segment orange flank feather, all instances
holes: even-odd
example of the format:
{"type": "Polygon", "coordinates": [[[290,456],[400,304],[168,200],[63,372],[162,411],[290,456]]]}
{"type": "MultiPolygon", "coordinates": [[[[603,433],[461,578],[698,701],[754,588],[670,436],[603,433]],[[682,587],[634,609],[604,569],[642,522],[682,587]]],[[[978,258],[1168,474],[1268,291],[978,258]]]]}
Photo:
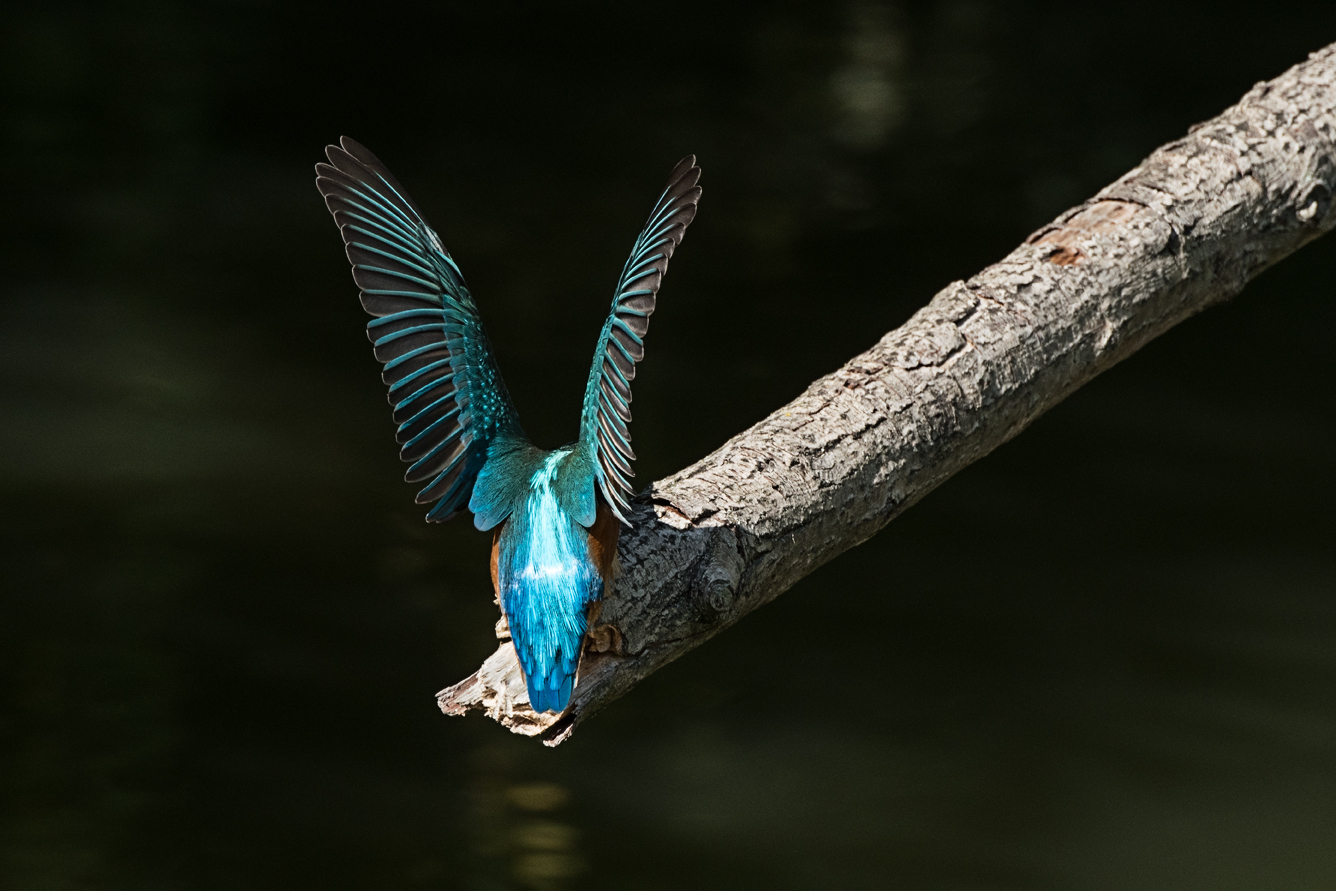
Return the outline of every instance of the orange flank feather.
{"type": "Polygon", "coordinates": [[[590,604],[587,614],[588,633],[595,639],[594,648],[601,652],[604,648],[597,643],[596,626],[603,602],[613,586],[618,569],[617,548],[621,525],[606,502],[599,498],[595,523],[589,530],[589,543],[591,559],[603,581],[602,597],[590,604]]]}
{"type": "Polygon", "coordinates": [[[589,529],[589,544],[591,559],[604,583],[603,595],[607,595],[615,578],[617,566],[617,546],[621,525],[606,502],[599,498],[595,522],[589,529]]]}
{"type": "Polygon", "coordinates": [[[505,525],[505,521],[495,528],[490,559],[490,569],[494,592],[497,604],[500,605],[499,572],[499,548],[501,532],[505,525]]]}

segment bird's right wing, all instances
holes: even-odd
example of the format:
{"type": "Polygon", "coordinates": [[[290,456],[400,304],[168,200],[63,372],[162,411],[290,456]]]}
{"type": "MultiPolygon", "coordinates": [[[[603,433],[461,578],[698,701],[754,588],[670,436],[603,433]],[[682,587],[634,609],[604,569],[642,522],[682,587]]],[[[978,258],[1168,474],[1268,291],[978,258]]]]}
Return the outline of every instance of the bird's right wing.
{"type": "Polygon", "coordinates": [[[345,136],[338,145],[326,147],[329,163],[316,164],[317,185],[339,227],[365,309],[375,318],[367,327],[378,360],[382,361],[403,461],[410,463],[405,480],[428,483],[416,496],[417,503],[437,502],[427,514],[428,521],[442,522],[465,510],[490,444],[498,435],[524,439],[515,411],[499,373],[475,303],[456,264],[392,174],[371,152],[345,136]]]}
{"type": "Polygon", "coordinates": [[[611,311],[600,334],[584,398],[580,439],[582,445],[595,460],[594,474],[602,494],[618,519],[624,524],[633,490],[631,486],[633,454],[627,425],[630,420],[631,382],[635,376],[635,364],[643,358],[649,316],[655,309],[658,290],[667,265],[697,210],[701,189],[697,183],[701,174],[693,155],[677,163],[626,263],[614,293],[611,311]]]}

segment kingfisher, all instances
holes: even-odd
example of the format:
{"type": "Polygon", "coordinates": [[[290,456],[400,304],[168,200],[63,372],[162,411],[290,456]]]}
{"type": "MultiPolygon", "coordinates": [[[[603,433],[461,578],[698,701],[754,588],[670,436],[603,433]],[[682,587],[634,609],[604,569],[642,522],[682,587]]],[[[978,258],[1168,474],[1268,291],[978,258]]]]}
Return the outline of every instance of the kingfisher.
{"type": "Polygon", "coordinates": [[[476,305],[458,265],[406,191],[380,160],[353,139],[343,137],[316,166],[317,186],[340,231],[364,309],[373,317],[366,327],[388,391],[407,482],[426,484],[416,495],[417,504],[430,504],[427,522],[444,522],[468,510],[478,531],[492,531],[491,572],[494,592],[506,619],[534,712],[563,712],[569,702],[586,633],[615,577],[618,535],[630,512],[633,452],[629,432],[631,388],[663,275],[696,212],[701,191],[694,155],[676,164],[617,281],[609,314],[599,335],[582,405],[578,440],[554,450],[538,449],[526,437],[498,369],[476,305]]]}

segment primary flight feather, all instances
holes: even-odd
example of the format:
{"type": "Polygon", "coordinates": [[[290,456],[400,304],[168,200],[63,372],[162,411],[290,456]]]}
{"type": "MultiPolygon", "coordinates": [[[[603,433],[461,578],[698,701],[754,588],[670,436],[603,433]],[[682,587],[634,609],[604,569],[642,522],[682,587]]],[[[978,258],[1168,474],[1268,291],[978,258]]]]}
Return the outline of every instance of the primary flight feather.
{"type": "Polygon", "coordinates": [[[555,450],[538,449],[527,440],[498,370],[475,303],[453,258],[390,171],[363,146],[346,137],[325,150],[329,162],[316,164],[317,185],[340,230],[364,308],[375,318],[367,326],[389,393],[408,482],[424,483],[416,502],[432,504],[426,520],[441,523],[468,509],[478,530],[493,530],[492,574],[535,711],[562,711],[568,704],[592,610],[611,583],[620,526],[628,521],[633,456],[628,429],[632,384],[663,275],[698,207],[700,170],[691,155],[676,165],[623,269],[598,340],[582,406],[579,441],[555,450]]]}

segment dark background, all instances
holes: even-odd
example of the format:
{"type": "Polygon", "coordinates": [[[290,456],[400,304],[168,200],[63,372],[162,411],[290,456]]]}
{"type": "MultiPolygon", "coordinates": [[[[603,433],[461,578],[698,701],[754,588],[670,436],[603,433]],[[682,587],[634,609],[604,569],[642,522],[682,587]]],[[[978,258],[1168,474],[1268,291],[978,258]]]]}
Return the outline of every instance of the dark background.
{"type": "Polygon", "coordinates": [[[0,39],[3,265],[0,299],[0,884],[18,889],[990,889],[1330,889],[1336,875],[1336,558],[1332,544],[1336,239],[1320,241],[1265,274],[1236,301],[1189,322],[1093,383],[866,544],[819,571],[743,624],[655,675],[552,751],[481,718],[442,718],[431,694],[470,673],[494,645],[485,538],[463,521],[428,527],[401,479],[386,403],[337,234],[312,182],[322,147],[347,132],[379,153],[416,197],[468,275],[529,434],[548,447],[573,438],[592,344],[626,251],[673,162],[694,151],[705,169],[702,210],[665,284],[635,396],[640,484],[694,461],[878,339],[946,284],[998,259],[1041,224],[1336,36],[1336,4],[1243,2],[1082,4],[988,0],[829,3],[31,4],[7,9],[0,39]]]}

